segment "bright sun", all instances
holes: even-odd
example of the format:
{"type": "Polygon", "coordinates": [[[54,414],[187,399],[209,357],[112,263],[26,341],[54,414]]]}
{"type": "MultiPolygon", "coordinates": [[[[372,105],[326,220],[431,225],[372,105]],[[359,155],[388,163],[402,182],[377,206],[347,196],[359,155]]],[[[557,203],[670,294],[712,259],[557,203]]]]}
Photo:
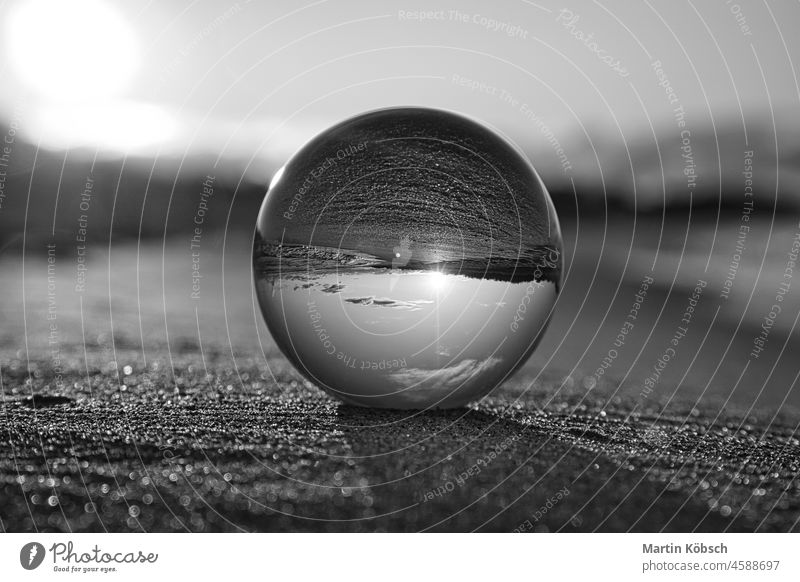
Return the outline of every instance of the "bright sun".
{"type": "Polygon", "coordinates": [[[441,292],[445,289],[447,281],[446,276],[444,273],[437,271],[432,271],[427,274],[428,282],[429,286],[436,292],[441,292]]]}
{"type": "Polygon", "coordinates": [[[126,20],[107,3],[100,0],[27,0],[18,4],[6,23],[5,40],[10,63],[21,83],[31,93],[33,110],[26,125],[34,138],[46,145],[61,148],[84,146],[127,151],[165,140],[173,135],[176,128],[174,119],[160,107],[130,100],[126,98],[140,63],[140,48],[135,33],[126,20]]]}
{"type": "Polygon", "coordinates": [[[21,80],[43,100],[50,102],[65,102],[112,97],[119,94],[127,88],[139,64],[139,49],[135,35],[125,20],[106,3],[99,0],[30,0],[20,4],[6,22],[6,42],[11,64],[21,80]]]}

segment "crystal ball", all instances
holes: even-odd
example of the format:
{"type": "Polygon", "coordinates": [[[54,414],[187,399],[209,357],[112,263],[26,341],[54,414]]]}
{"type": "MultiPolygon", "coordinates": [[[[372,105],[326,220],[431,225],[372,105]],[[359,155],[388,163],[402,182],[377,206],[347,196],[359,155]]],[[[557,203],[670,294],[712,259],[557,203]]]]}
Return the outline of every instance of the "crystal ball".
{"type": "Polygon", "coordinates": [[[562,269],[562,242],[556,214],[546,189],[527,159],[508,141],[482,124],[458,114],[426,108],[392,108],[362,114],[331,127],[307,143],[274,176],[258,215],[254,243],[254,279],[259,306],[277,346],[305,378],[347,404],[382,408],[415,409],[458,407],[487,395],[524,364],[543,335],[559,292],[562,269]]]}

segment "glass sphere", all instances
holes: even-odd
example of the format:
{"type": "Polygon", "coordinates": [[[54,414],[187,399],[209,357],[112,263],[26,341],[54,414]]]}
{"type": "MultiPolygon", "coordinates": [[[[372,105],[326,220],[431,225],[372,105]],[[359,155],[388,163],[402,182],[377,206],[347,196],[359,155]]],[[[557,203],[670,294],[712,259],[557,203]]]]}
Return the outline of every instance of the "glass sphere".
{"type": "Polygon", "coordinates": [[[474,120],[449,112],[424,108],[394,108],[365,113],[331,127],[304,146],[273,178],[258,217],[254,243],[254,277],[260,309],[279,348],[303,375],[325,391],[349,404],[387,408],[443,408],[460,406],[488,394],[526,361],[542,336],[559,291],[562,268],[562,242],[555,211],[542,182],[524,156],[499,135],[474,120]]]}

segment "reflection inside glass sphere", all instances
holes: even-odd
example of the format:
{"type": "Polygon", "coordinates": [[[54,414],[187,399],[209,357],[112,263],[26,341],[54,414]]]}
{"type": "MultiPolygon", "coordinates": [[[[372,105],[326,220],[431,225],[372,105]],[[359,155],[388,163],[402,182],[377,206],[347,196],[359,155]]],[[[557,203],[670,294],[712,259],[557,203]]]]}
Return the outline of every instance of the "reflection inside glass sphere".
{"type": "Polygon", "coordinates": [[[547,192],[526,160],[499,136],[469,119],[445,112],[415,107],[371,112],[338,125],[314,139],[289,162],[271,185],[258,219],[254,249],[254,273],[259,306],[280,349],[309,380],[347,403],[375,407],[418,408],[459,406],[486,395],[526,361],[541,337],[559,292],[562,259],[559,228],[547,192]]]}

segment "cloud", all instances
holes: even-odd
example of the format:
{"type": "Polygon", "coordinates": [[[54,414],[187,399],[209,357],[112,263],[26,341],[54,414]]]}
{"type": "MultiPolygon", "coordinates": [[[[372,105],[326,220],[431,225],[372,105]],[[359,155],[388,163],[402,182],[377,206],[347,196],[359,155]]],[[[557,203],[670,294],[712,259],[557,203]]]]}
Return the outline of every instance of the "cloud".
{"type": "Polygon", "coordinates": [[[362,305],[367,305],[379,307],[387,307],[415,311],[421,309],[423,305],[434,303],[430,300],[405,301],[386,298],[379,298],[372,296],[345,298],[344,301],[355,304],[362,305]]]}
{"type": "Polygon", "coordinates": [[[464,385],[476,376],[483,374],[494,368],[501,362],[502,358],[490,356],[484,360],[465,359],[451,366],[433,369],[415,368],[406,368],[396,371],[389,375],[389,379],[401,387],[408,387],[403,394],[409,402],[429,400],[431,391],[441,392],[441,399],[445,398],[453,391],[464,385]]]}

